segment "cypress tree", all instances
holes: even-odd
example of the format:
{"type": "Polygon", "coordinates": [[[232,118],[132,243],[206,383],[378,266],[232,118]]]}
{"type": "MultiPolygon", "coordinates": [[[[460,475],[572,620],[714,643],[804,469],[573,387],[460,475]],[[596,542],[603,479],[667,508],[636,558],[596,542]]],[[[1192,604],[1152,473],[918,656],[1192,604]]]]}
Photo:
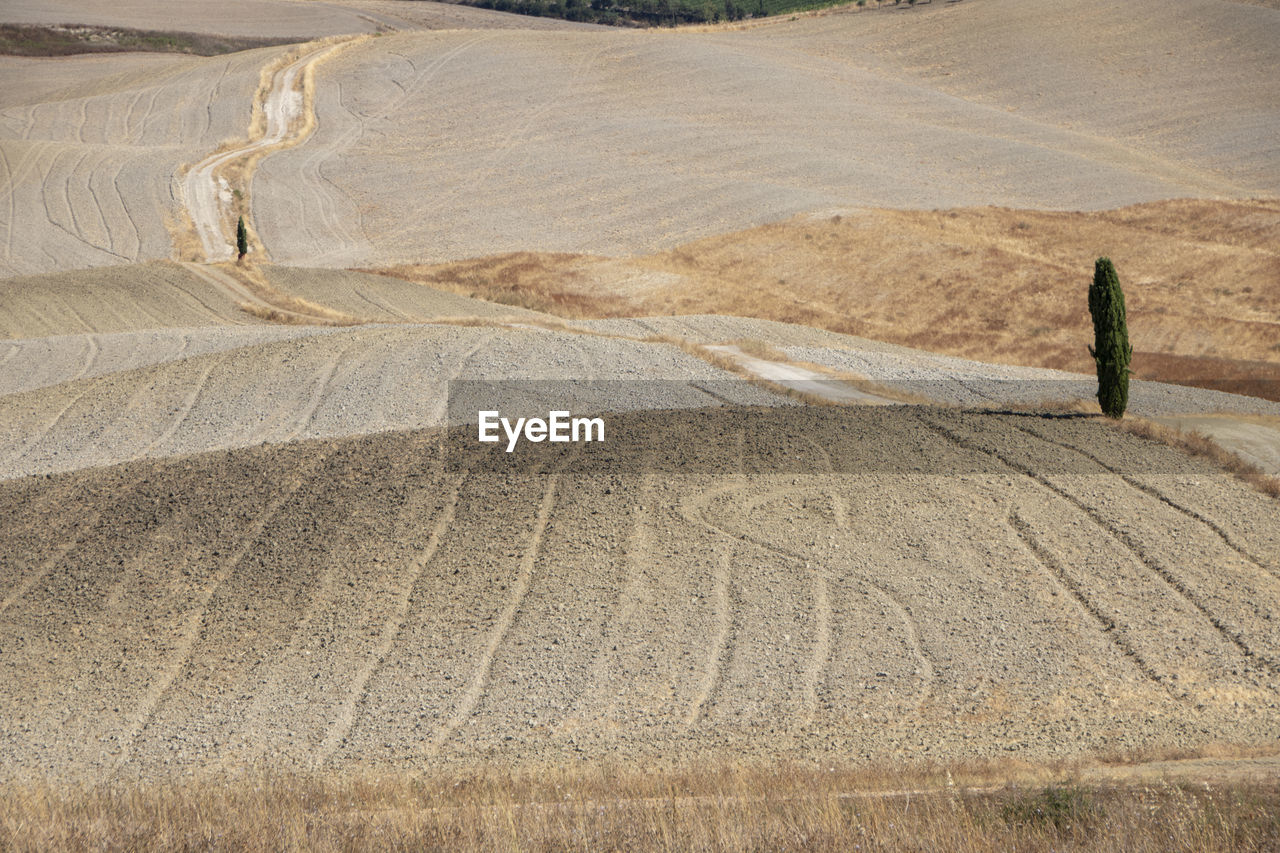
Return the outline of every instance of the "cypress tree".
{"type": "Polygon", "coordinates": [[[236,241],[237,239],[238,260],[242,260],[248,253],[248,235],[247,230],[243,216],[240,216],[238,221],[236,241]]]}
{"type": "Polygon", "coordinates": [[[1095,361],[1099,385],[1097,395],[1103,413],[1110,418],[1121,419],[1127,406],[1132,348],[1128,339],[1124,298],[1115,268],[1109,258],[1101,257],[1096,260],[1094,278],[1088,292],[1088,303],[1094,326],[1095,342],[1089,350],[1095,361]]]}

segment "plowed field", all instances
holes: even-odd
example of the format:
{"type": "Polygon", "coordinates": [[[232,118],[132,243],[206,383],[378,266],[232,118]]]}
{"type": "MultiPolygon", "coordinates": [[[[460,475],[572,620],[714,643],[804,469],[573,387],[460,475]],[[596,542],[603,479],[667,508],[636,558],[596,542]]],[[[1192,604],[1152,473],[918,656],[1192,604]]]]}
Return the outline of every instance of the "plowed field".
{"type": "Polygon", "coordinates": [[[48,768],[95,774],[231,766],[433,766],[496,758],[517,763],[682,755],[937,758],[1010,755],[1027,758],[1210,741],[1262,742],[1280,737],[1280,533],[1273,501],[1181,455],[1086,421],[875,408],[617,415],[609,453],[486,455],[452,444],[445,458],[436,432],[404,433],[149,462],[1,484],[0,701],[9,710],[0,723],[5,774],[48,768]]]}

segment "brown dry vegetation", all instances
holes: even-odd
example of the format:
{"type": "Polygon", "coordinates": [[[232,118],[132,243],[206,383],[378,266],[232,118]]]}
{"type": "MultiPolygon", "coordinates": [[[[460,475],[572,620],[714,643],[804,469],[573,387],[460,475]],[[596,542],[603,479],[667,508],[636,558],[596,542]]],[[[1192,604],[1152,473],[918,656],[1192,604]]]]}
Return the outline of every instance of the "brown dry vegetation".
{"type": "Polygon", "coordinates": [[[1046,770],[1020,772],[1010,784],[1007,768],[937,768],[896,772],[786,766],[726,766],[679,772],[651,772],[615,766],[514,773],[490,770],[467,774],[366,776],[292,775],[83,786],[35,783],[6,786],[0,801],[0,845],[12,850],[197,848],[347,850],[361,847],[466,850],[654,849],[669,850],[803,850],[896,849],[957,851],[1121,849],[1133,851],[1268,850],[1280,842],[1280,787],[1262,783],[1121,785],[1091,786],[1046,770]]]}
{"type": "Polygon", "coordinates": [[[383,272],[472,296],[572,317],[717,313],[793,322],[970,358],[1090,372],[1093,367],[1085,348],[1092,335],[1084,298],[1096,256],[1109,255],[1117,264],[1126,293],[1137,378],[1180,382],[1276,398],[1280,376],[1280,206],[1275,202],[1173,200],[1092,213],[973,208],[939,211],[870,210],[803,218],[701,240],[661,254],[619,260],[580,255],[523,253],[433,266],[399,266],[383,272]]]}
{"type": "Polygon", "coordinates": [[[1210,438],[1197,431],[1184,431],[1142,418],[1130,417],[1112,424],[1128,433],[1159,442],[1186,452],[1190,455],[1207,459],[1267,495],[1280,499],[1280,478],[1270,476],[1239,456],[1225,449],[1210,438]]]}

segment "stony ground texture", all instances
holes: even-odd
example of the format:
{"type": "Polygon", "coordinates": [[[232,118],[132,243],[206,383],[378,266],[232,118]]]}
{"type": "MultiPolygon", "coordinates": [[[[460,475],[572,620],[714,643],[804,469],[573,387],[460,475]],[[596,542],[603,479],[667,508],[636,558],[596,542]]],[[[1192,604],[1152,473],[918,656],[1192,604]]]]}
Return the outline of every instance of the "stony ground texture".
{"type": "Polygon", "coordinates": [[[451,442],[443,457],[438,432],[407,433],[189,457],[0,483],[0,704],[0,773],[145,774],[238,766],[424,768],[491,760],[529,763],[689,756],[893,758],[1043,757],[1222,741],[1264,743],[1280,735],[1280,533],[1273,501],[1214,470],[1091,421],[864,407],[641,413],[611,418],[612,443],[572,455],[477,453],[475,443],[451,442]]]}

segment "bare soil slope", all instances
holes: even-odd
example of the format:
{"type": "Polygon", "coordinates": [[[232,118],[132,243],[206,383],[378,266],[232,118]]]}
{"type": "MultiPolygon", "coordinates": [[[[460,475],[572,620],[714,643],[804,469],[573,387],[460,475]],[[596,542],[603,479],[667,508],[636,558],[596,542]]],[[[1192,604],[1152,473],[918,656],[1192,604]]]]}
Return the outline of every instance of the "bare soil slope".
{"type": "Polygon", "coordinates": [[[270,48],[217,57],[94,56],[51,59],[0,58],[0,262],[0,277],[169,258],[174,249],[168,226],[176,223],[180,214],[175,176],[180,165],[197,160],[229,138],[244,134],[260,70],[282,48],[270,48]],[[26,85],[30,79],[40,96],[34,99],[26,85]],[[46,73],[52,73],[52,82],[40,82],[46,73]]]}
{"type": "Polygon", "coordinates": [[[376,20],[340,5],[321,2],[291,2],[287,0],[226,0],[217,4],[184,3],[179,7],[162,0],[6,0],[0,19],[7,23],[112,25],[154,30],[171,30],[239,36],[296,37],[300,40],[339,34],[372,32],[378,29],[376,20]]]}
{"type": "Polygon", "coordinates": [[[327,66],[316,109],[322,126],[304,145],[265,160],[253,187],[259,229],[276,262],[334,266],[454,259],[525,250],[628,254],[664,249],[698,238],[836,206],[945,207],[976,204],[1090,210],[1164,198],[1276,196],[1280,115],[1271,96],[1275,68],[1280,66],[1280,13],[1235,3],[985,0],[906,14],[848,12],[738,31],[532,33],[476,32],[401,34],[371,41],[327,66]]]}
{"type": "Polygon", "coordinates": [[[27,339],[86,333],[111,333],[180,327],[262,324],[258,320],[238,308],[225,292],[178,264],[166,261],[0,279],[0,339],[27,339]]]}
{"type": "Polygon", "coordinates": [[[968,358],[1089,373],[1094,369],[1085,346],[1093,337],[1085,297],[1096,257],[1108,254],[1117,265],[1125,292],[1137,375],[1143,379],[1182,382],[1280,400],[1280,203],[1273,201],[1228,202],[1182,199],[1088,213],[982,207],[928,211],[844,209],[690,242],[668,252],[619,258],[549,253],[520,253],[435,265],[408,265],[391,268],[390,273],[465,295],[512,303],[573,318],[698,314],[738,315],[801,324],[968,358]]]}
{"type": "Polygon", "coordinates": [[[14,381],[0,381],[0,440],[0,478],[57,472],[124,461],[311,438],[361,435],[445,424],[449,380],[561,380],[557,404],[579,411],[644,409],[665,405],[716,406],[727,398],[737,403],[788,402],[671,345],[507,326],[372,325],[345,329],[318,327],[267,327],[251,330],[206,329],[164,334],[90,335],[0,343],[0,357],[15,370],[14,381]],[[675,403],[662,383],[647,389],[637,380],[729,381],[730,391],[677,390],[675,403]],[[568,380],[601,380],[598,384],[575,385],[568,380]]]}
{"type": "Polygon", "coordinates": [[[186,3],[176,15],[172,4],[161,0],[129,0],[123,3],[106,0],[9,0],[0,11],[0,22],[39,24],[88,24],[252,37],[291,37],[300,41],[334,35],[379,32],[407,29],[579,29],[592,26],[549,18],[538,18],[427,0],[304,0],[232,0],[218,4],[186,3]]]}
{"type": "Polygon", "coordinates": [[[438,432],[295,444],[0,483],[0,687],[0,774],[163,774],[200,768],[468,765],[480,760],[525,763],[626,759],[1043,757],[1221,742],[1264,743],[1280,738],[1280,534],[1273,501],[1183,456],[1088,421],[877,408],[619,415],[611,444],[579,456],[478,454],[454,444],[442,458],[438,432]]]}

